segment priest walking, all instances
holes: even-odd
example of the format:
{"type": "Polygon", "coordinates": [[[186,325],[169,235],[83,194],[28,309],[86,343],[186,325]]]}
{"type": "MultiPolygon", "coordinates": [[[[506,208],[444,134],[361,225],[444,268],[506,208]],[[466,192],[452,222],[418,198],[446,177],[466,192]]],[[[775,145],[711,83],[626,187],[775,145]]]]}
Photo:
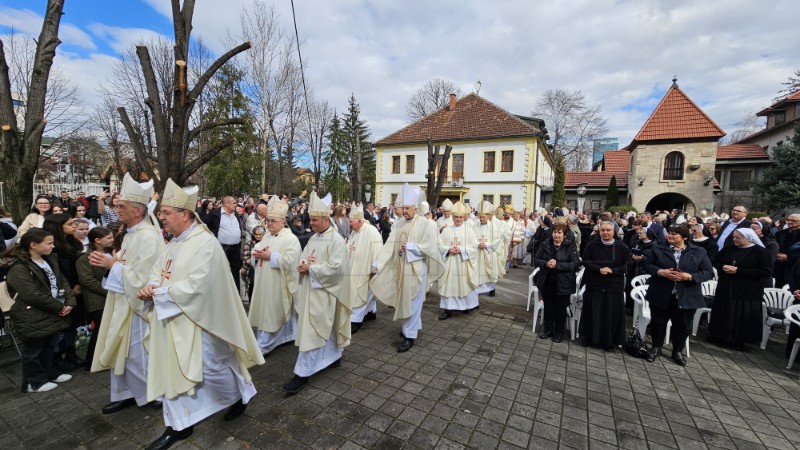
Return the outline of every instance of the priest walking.
{"type": "Polygon", "coordinates": [[[296,291],[299,278],[298,266],[302,250],[298,239],[286,225],[286,215],[288,211],[288,204],[276,195],[270,198],[268,205],[259,205],[266,208],[266,222],[268,231],[259,243],[255,245],[251,254],[256,259],[253,295],[249,312],[250,323],[256,330],[256,335],[262,354],[266,356],[279,345],[295,340],[297,320],[293,307],[293,292],[296,291]]]}
{"type": "Polygon", "coordinates": [[[227,269],[227,258],[218,240],[194,215],[198,188],[182,189],[168,178],[159,215],[166,231],[174,236],[162,253],[151,273],[148,284],[137,294],[140,299],[154,304],[150,319],[149,362],[147,389],[149,400],[162,399],[166,431],[146,448],[153,450],[166,448],[192,434],[194,424],[227,407],[224,420],[233,420],[243,413],[248,402],[257,393],[247,369],[264,361],[239,297],[237,288],[227,269]]]}
{"type": "Polygon", "coordinates": [[[467,207],[458,201],[452,208],[453,225],[442,230],[439,239],[439,249],[444,260],[444,274],[438,281],[441,313],[438,320],[445,320],[451,317],[453,310],[468,312],[478,307],[478,297],[474,263],[478,255],[477,240],[472,228],[466,225],[467,207]]]}
{"type": "Polygon", "coordinates": [[[396,222],[388,239],[381,250],[376,265],[379,273],[370,281],[370,288],[380,302],[395,308],[394,320],[402,320],[403,341],[398,348],[398,352],[407,352],[413,345],[422,326],[421,313],[426,294],[431,284],[442,276],[443,264],[438,248],[438,236],[435,223],[415,214],[420,198],[420,189],[405,184],[401,193],[403,219],[396,222]]]}
{"type": "Polygon", "coordinates": [[[151,270],[164,248],[164,241],[159,229],[147,219],[148,213],[147,205],[153,192],[153,182],[137,183],[127,172],[123,180],[118,204],[114,206],[120,221],[126,224],[127,230],[120,251],[112,256],[96,251],[89,255],[90,265],[104,268],[109,272],[102,285],[108,292],[98,333],[97,344],[91,368],[92,372],[110,370],[110,386],[111,402],[102,409],[103,414],[114,413],[131,406],[137,405],[141,406],[147,403],[147,370],[148,358],[143,342],[148,330],[148,306],[137,299],[137,294],[147,283],[151,270]]]}
{"type": "Polygon", "coordinates": [[[349,216],[351,231],[347,244],[347,252],[350,274],[349,281],[349,297],[352,303],[351,332],[356,333],[361,327],[364,321],[376,319],[377,304],[374,296],[369,287],[369,281],[375,273],[374,264],[383,245],[381,235],[375,227],[365,221],[363,209],[357,205],[352,208],[349,216]]]}
{"type": "Polygon", "coordinates": [[[475,266],[476,282],[478,286],[477,292],[480,294],[487,293],[492,298],[495,294],[496,283],[501,275],[501,263],[500,259],[503,251],[502,230],[499,230],[493,220],[493,213],[494,209],[491,203],[483,200],[478,211],[479,217],[479,222],[475,229],[475,233],[478,241],[478,253],[475,266]]]}
{"type": "Polygon", "coordinates": [[[348,287],[349,278],[348,274],[347,249],[344,240],[331,224],[330,210],[331,194],[321,199],[312,191],[308,212],[313,235],[304,249],[297,270],[301,278],[294,293],[294,303],[298,316],[298,325],[295,343],[299,350],[292,380],[284,386],[284,390],[291,394],[298,392],[306,385],[312,375],[326,368],[339,367],[344,347],[349,346],[351,334],[351,308],[348,287]]]}

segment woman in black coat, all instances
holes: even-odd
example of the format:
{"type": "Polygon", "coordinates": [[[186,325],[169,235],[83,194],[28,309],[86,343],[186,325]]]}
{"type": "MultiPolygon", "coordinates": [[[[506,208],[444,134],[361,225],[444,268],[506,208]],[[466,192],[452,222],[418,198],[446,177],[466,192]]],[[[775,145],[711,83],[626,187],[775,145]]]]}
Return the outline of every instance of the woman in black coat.
{"type": "Polygon", "coordinates": [[[611,222],[602,222],[599,226],[599,238],[590,240],[583,253],[582,262],[585,268],[584,277],[586,288],[580,326],[580,332],[583,337],[583,344],[596,346],[609,350],[622,345],[625,338],[625,323],[624,300],[626,266],[630,260],[630,251],[626,245],[615,239],[614,226],[611,222]]]}
{"type": "Polygon", "coordinates": [[[379,223],[378,228],[381,234],[382,239],[385,245],[391,232],[392,225],[390,222],[390,216],[388,210],[383,209],[381,214],[379,223]]]}
{"type": "Polygon", "coordinates": [[[652,343],[651,358],[655,359],[660,353],[665,339],[667,324],[672,321],[671,339],[672,343],[672,358],[678,365],[685,366],[686,361],[682,353],[686,343],[696,309],[706,305],[702,292],[702,282],[713,279],[713,269],[705,250],[689,242],[689,228],[685,225],[673,225],[668,228],[666,240],[655,245],[652,254],[645,260],[644,270],[651,275],[646,298],[650,305],[651,315],[650,323],[652,343]]]}
{"type": "Polygon", "coordinates": [[[753,221],[750,228],[752,229],[761,241],[764,247],[770,256],[771,266],[771,271],[770,276],[763,278],[762,282],[765,288],[782,287],[774,285],[773,275],[775,271],[775,262],[777,262],[777,256],[780,251],[779,243],[775,239],[770,229],[770,224],[765,221],[753,221]]]}
{"type": "Polygon", "coordinates": [[[755,233],[750,228],[739,228],[732,233],[734,245],[724,247],[718,254],[714,264],[718,271],[719,277],[713,308],[713,319],[709,325],[709,340],[722,345],[731,345],[738,350],[743,350],[746,343],[761,343],[763,330],[762,299],[764,291],[763,280],[772,276],[772,266],[769,254],[755,233]]]}
{"type": "Polygon", "coordinates": [[[702,223],[697,223],[699,224],[690,225],[691,239],[691,243],[705,250],[710,261],[713,263],[719,250],[716,239],[713,238],[708,230],[702,223]]]}
{"type": "Polygon", "coordinates": [[[580,263],[575,241],[564,237],[568,229],[566,223],[557,223],[552,227],[551,238],[542,243],[536,253],[534,260],[535,267],[539,267],[540,271],[536,278],[538,288],[544,303],[544,322],[542,331],[538,338],[545,339],[552,337],[553,342],[557,343],[562,342],[566,318],[566,311],[570,301],[570,295],[576,293],[576,279],[575,275],[580,263]]]}

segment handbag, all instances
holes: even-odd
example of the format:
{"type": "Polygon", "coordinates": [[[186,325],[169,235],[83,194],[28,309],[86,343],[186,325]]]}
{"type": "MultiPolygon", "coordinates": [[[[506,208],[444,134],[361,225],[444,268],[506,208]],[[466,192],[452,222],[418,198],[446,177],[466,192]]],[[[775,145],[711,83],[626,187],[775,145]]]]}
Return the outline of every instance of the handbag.
{"type": "Polygon", "coordinates": [[[624,343],[624,348],[627,353],[636,358],[646,359],[652,362],[650,353],[647,350],[646,344],[640,335],[638,330],[634,327],[624,343]]]}

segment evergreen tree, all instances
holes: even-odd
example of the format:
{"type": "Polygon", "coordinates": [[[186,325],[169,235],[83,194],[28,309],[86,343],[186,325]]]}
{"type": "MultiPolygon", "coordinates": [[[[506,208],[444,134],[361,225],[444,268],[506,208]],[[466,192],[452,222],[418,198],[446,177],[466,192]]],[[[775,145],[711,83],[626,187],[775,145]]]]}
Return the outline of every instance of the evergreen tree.
{"type": "Polygon", "coordinates": [[[606,195],[605,204],[605,209],[607,210],[612,207],[619,206],[619,192],[618,192],[616,176],[612,175],[607,191],[606,195]]]}
{"type": "Polygon", "coordinates": [[[323,155],[324,173],[322,178],[324,187],[322,194],[326,191],[331,193],[335,198],[339,199],[349,194],[349,164],[345,133],[339,116],[335,113],[331,120],[326,137],[328,142],[329,150],[323,155]]]}
{"type": "Polygon", "coordinates": [[[773,154],[773,165],[765,171],[762,177],[755,185],[755,194],[762,197],[770,207],[778,209],[785,208],[791,208],[800,206],[800,172],[798,168],[800,164],[800,124],[794,128],[794,134],[790,141],[775,148],[773,154]]]}
{"type": "Polygon", "coordinates": [[[210,105],[203,115],[203,121],[211,122],[235,116],[243,117],[245,125],[237,127],[214,128],[208,135],[208,141],[203,140],[205,145],[214,145],[219,142],[230,141],[229,145],[207,163],[203,169],[205,184],[204,195],[219,197],[228,194],[248,193],[257,196],[260,183],[262,156],[259,152],[254,137],[252,117],[248,108],[249,102],[241,90],[242,72],[229,63],[221,68],[208,88],[211,95],[210,105]]]}
{"type": "Polygon", "coordinates": [[[562,158],[558,158],[556,162],[555,171],[555,175],[551,208],[560,207],[566,207],[565,176],[565,166],[562,158]]]}
{"type": "Polygon", "coordinates": [[[365,121],[360,118],[360,107],[352,93],[348,103],[348,112],[343,116],[342,125],[342,131],[344,135],[345,145],[348,151],[348,171],[350,183],[350,188],[347,196],[352,201],[363,201],[364,186],[369,185],[374,188],[375,176],[375,152],[370,139],[370,133],[365,121]]]}

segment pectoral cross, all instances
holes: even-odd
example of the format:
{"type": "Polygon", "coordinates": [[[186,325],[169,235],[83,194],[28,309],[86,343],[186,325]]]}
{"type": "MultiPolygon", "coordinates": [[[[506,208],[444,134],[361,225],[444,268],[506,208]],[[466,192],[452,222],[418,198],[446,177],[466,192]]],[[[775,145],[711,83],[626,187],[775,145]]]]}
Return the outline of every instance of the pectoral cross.
{"type": "MultiPolygon", "coordinates": [[[[264,260],[263,259],[259,259],[259,268],[263,267],[263,264],[264,260]]],[[[264,250],[269,250],[269,246],[268,246],[264,248],[266,249],[264,250]]]]}
{"type": "Polygon", "coordinates": [[[121,250],[119,254],[117,256],[118,261],[125,265],[126,261],[125,256],[126,250],[121,250]]]}
{"type": "Polygon", "coordinates": [[[169,280],[172,272],[170,269],[172,260],[171,259],[166,262],[164,269],[162,269],[161,274],[161,282],[159,286],[163,285],[164,280],[169,280]]]}
{"type": "Polygon", "coordinates": [[[348,246],[349,250],[349,254],[352,259],[352,257],[356,250],[356,247],[355,242],[353,242],[348,246]]]}

